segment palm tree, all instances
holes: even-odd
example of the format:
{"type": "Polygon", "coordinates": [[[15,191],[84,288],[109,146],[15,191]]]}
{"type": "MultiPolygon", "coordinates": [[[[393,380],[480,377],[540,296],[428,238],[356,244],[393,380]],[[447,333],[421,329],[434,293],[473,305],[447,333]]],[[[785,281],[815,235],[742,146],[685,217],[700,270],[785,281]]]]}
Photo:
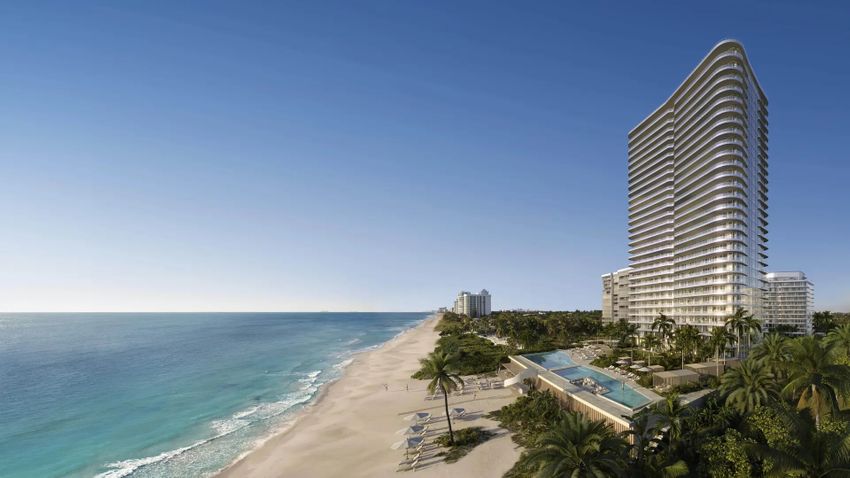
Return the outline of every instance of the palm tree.
{"type": "Polygon", "coordinates": [[[644,347],[648,350],[649,354],[649,358],[648,365],[652,366],[651,362],[652,354],[653,349],[660,344],[659,340],[657,336],[653,334],[645,334],[642,339],[644,347]]]}
{"type": "Polygon", "coordinates": [[[445,412],[449,430],[449,441],[450,445],[454,445],[453,433],[448,405],[448,395],[462,386],[463,383],[461,377],[456,373],[457,369],[457,356],[449,355],[442,351],[436,351],[429,354],[427,358],[420,360],[424,377],[431,379],[427,388],[429,392],[433,394],[436,390],[442,391],[444,398],[445,412]]]}
{"type": "Polygon", "coordinates": [[[731,334],[726,327],[715,327],[711,330],[710,335],[709,342],[716,353],[716,363],[717,375],[719,375],[720,355],[722,349],[724,352],[724,358],[725,356],[725,349],[727,345],[735,341],[735,336],[731,334]]]}
{"type": "Polygon", "coordinates": [[[721,392],[727,395],[726,406],[734,409],[741,413],[748,413],[778,397],[778,391],[775,377],[766,364],[758,360],[748,359],[740,363],[739,367],[733,368],[725,372],[721,378],[721,392]]]}
{"type": "Polygon", "coordinates": [[[659,315],[653,322],[651,326],[652,331],[658,330],[660,336],[666,349],[668,345],[668,339],[672,337],[675,325],[675,321],[671,318],[668,318],[664,313],[659,313],[659,315]]]}
{"type": "Polygon", "coordinates": [[[685,350],[693,350],[693,356],[696,357],[696,348],[699,343],[699,331],[695,326],[689,325],[682,325],[676,330],[675,337],[676,344],[681,348],[684,357],[685,350]]]}
{"type": "Polygon", "coordinates": [[[671,463],[675,457],[665,453],[649,454],[644,461],[638,465],[637,476],[641,478],[676,478],[688,476],[690,471],[685,461],[681,459],[671,463]]]}
{"type": "Polygon", "coordinates": [[[683,431],[684,419],[687,409],[681,403],[677,394],[674,393],[669,395],[663,400],[656,403],[654,408],[659,420],[659,427],[663,428],[668,427],[667,436],[669,439],[669,443],[674,443],[679,441],[683,431]]]}
{"type": "Polygon", "coordinates": [[[756,458],[770,462],[771,466],[764,476],[773,477],[850,477],[850,432],[844,430],[837,432],[819,430],[817,423],[807,410],[799,414],[785,414],[781,415],[782,425],[794,439],[790,445],[772,447],[762,443],[754,443],[745,445],[748,453],[756,458]]]}
{"type": "Polygon", "coordinates": [[[796,400],[798,409],[808,408],[812,412],[817,426],[819,426],[821,416],[832,412],[838,409],[838,397],[850,395],[850,366],[839,364],[835,362],[837,348],[835,342],[819,341],[812,337],[802,337],[792,341],[789,348],[791,359],[787,362],[788,382],[782,392],[796,400]]]}
{"type": "Polygon", "coordinates": [[[632,423],[631,427],[627,430],[623,432],[625,439],[632,437],[632,446],[634,461],[637,463],[642,463],[646,454],[651,446],[658,443],[655,438],[658,433],[657,428],[654,423],[655,421],[651,408],[644,408],[631,416],[625,415],[621,416],[632,423]]]}
{"type": "Polygon", "coordinates": [[[627,446],[626,441],[616,435],[604,421],[593,421],[586,419],[580,412],[566,412],[563,417],[552,430],[540,436],[535,447],[528,452],[524,460],[529,468],[537,472],[534,476],[542,478],[569,477],[575,478],[611,476],[623,476],[626,466],[625,457],[627,446]]]}
{"type": "Polygon", "coordinates": [[[826,340],[835,344],[836,348],[844,355],[844,362],[846,363],[850,362],[846,359],[850,358],[850,323],[847,323],[830,331],[827,335],[826,340]]]}
{"type": "Polygon", "coordinates": [[[789,343],[787,338],[777,333],[772,333],[765,336],[760,344],[757,345],[752,351],[750,358],[756,360],[763,362],[771,371],[774,375],[778,377],[782,376],[783,367],[788,358],[788,345],[789,343]]]}
{"type": "Polygon", "coordinates": [[[749,320],[751,316],[747,314],[746,310],[738,306],[735,313],[727,317],[725,325],[735,333],[737,350],[736,357],[741,358],[741,337],[746,329],[749,320]]]}
{"type": "Polygon", "coordinates": [[[744,318],[744,328],[747,338],[747,354],[749,355],[751,348],[751,338],[754,333],[761,333],[762,329],[762,325],[760,320],[751,315],[744,318]]]}

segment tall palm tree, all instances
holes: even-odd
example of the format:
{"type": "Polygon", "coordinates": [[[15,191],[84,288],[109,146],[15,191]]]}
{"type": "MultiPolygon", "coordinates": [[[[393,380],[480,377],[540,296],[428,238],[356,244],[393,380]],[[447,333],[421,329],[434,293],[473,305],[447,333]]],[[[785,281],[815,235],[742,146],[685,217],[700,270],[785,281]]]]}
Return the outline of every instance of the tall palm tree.
{"type": "Polygon", "coordinates": [[[696,355],[696,348],[699,344],[700,337],[699,335],[699,331],[695,326],[689,325],[682,325],[675,331],[675,340],[678,346],[682,349],[683,355],[686,350],[690,352],[692,351],[694,358],[696,355]]]}
{"type": "Polygon", "coordinates": [[[740,307],[738,307],[734,313],[726,318],[725,325],[735,333],[737,351],[736,353],[736,357],[741,358],[741,337],[746,329],[749,320],[751,316],[747,314],[746,310],[740,307]]]}
{"type": "Polygon", "coordinates": [[[765,405],[778,397],[778,387],[774,376],[767,365],[763,362],[751,359],[741,362],[739,367],[733,368],[727,371],[722,375],[720,389],[723,394],[727,394],[726,405],[742,413],[748,413],[760,406],[765,405]]]}
{"type": "Polygon", "coordinates": [[[654,331],[657,329],[666,349],[667,348],[669,340],[672,336],[675,325],[675,320],[666,316],[665,314],[659,312],[659,316],[655,319],[651,325],[651,330],[654,331]]]}
{"type": "Polygon", "coordinates": [[[661,344],[657,336],[653,334],[646,334],[642,337],[644,347],[648,350],[649,354],[649,358],[648,365],[652,366],[651,362],[653,349],[661,344]]]}
{"type": "Polygon", "coordinates": [[[457,356],[449,355],[442,351],[436,351],[429,354],[427,358],[420,360],[424,377],[432,379],[427,386],[429,393],[433,393],[437,390],[441,390],[444,397],[445,412],[449,430],[450,440],[449,438],[450,445],[454,445],[453,431],[448,406],[448,395],[452,392],[462,387],[463,382],[461,378],[457,373],[457,356]]]}
{"type": "Polygon", "coordinates": [[[711,330],[710,335],[709,342],[716,353],[716,363],[717,375],[719,375],[720,359],[720,354],[723,350],[725,358],[725,348],[731,343],[735,341],[735,336],[725,327],[715,327],[711,330]]]}
{"type": "Polygon", "coordinates": [[[837,347],[834,342],[821,341],[811,337],[802,337],[792,341],[789,348],[791,359],[787,362],[788,382],[782,392],[796,400],[798,409],[808,408],[813,414],[816,425],[820,426],[820,417],[838,409],[838,396],[850,397],[850,366],[835,363],[837,347]]]}
{"type": "Polygon", "coordinates": [[[787,338],[777,333],[772,333],[765,336],[761,342],[752,351],[750,358],[756,360],[763,362],[771,371],[775,376],[779,377],[783,376],[784,366],[788,359],[788,350],[789,342],[787,338]]]}
{"type": "Polygon", "coordinates": [[[762,329],[762,325],[761,320],[757,319],[752,314],[744,318],[744,330],[746,334],[747,338],[747,354],[749,355],[751,348],[751,338],[754,333],[761,333],[762,329]]]}
{"type": "Polygon", "coordinates": [[[846,431],[837,432],[819,430],[817,423],[808,411],[797,414],[781,414],[782,427],[795,437],[791,445],[772,447],[763,443],[745,444],[748,454],[758,459],[769,461],[771,466],[764,476],[773,477],[850,477],[850,432],[846,431]]]}
{"type": "Polygon", "coordinates": [[[566,412],[563,417],[552,430],[540,436],[535,447],[528,452],[524,460],[529,468],[537,472],[534,476],[542,478],[568,477],[577,478],[593,478],[607,476],[625,476],[627,442],[614,433],[611,428],[602,421],[590,421],[579,412],[566,412]]]}

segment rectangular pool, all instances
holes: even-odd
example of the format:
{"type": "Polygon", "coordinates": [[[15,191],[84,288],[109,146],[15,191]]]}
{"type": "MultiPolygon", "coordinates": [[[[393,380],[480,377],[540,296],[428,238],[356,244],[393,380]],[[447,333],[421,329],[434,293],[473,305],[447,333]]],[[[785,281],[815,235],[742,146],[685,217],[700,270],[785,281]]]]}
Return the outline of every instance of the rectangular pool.
{"type": "Polygon", "coordinates": [[[575,365],[575,364],[566,352],[561,350],[522,355],[526,358],[548,370],[558,369],[575,365]]]}
{"type": "Polygon", "coordinates": [[[651,402],[647,397],[636,391],[629,385],[621,381],[602,373],[582,366],[579,366],[556,371],[554,373],[569,380],[574,380],[589,377],[608,389],[609,393],[601,394],[605,397],[632,409],[635,409],[651,402]]]}

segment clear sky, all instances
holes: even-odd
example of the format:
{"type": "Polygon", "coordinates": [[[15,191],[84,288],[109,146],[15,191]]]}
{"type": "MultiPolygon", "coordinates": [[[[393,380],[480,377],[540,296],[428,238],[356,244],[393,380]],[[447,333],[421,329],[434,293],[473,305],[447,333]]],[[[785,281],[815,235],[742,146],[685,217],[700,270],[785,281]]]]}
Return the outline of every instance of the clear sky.
{"type": "Polygon", "coordinates": [[[742,40],[770,102],[770,270],[804,270],[815,283],[817,309],[850,310],[850,157],[850,5],[846,2],[646,2],[525,2],[150,2],[3,2],[0,15],[0,311],[237,310],[423,310],[449,304],[459,289],[492,291],[494,308],[600,308],[600,274],[627,265],[626,133],[665,99],[715,43],[727,37],[742,40]]]}

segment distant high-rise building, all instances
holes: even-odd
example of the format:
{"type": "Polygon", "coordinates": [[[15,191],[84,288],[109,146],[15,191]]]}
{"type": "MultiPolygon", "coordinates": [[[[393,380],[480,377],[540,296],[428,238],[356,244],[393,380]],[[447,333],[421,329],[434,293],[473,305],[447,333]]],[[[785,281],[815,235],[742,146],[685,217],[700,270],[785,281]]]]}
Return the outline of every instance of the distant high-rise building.
{"type": "Polygon", "coordinates": [[[490,315],[491,311],[491,297],[488,291],[485,289],[478,294],[473,294],[467,291],[461,291],[458,295],[454,303],[453,312],[457,314],[463,314],[475,318],[490,315]]]}
{"type": "Polygon", "coordinates": [[[767,256],[767,99],[758,82],[742,45],[738,41],[726,40],[716,45],[666,101],[628,133],[628,165],[630,264],[630,320],[645,333],[660,312],[672,317],[678,325],[691,324],[704,331],[723,324],[726,317],[741,306],[758,317],[762,317],[762,297],[767,256]]]}
{"type": "Polygon", "coordinates": [[[625,268],[614,272],[602,275],[602,283],[603,287],[602,300],[602,322],[616,322],[622,319],[629,320],[629,292],[630,288],[629,281],[630,268],[625,268]]]}
{"type": "Polygon", "coordinates": [[[796,335],[812,335],[812,320],[814,309],[814,287],[803,272],[793,271],[791,272],[771,272],[766,274],[767,287],[764,299],[764,322],[766,331],[774,330],[778,326],[794,327],[796,335]]]}

